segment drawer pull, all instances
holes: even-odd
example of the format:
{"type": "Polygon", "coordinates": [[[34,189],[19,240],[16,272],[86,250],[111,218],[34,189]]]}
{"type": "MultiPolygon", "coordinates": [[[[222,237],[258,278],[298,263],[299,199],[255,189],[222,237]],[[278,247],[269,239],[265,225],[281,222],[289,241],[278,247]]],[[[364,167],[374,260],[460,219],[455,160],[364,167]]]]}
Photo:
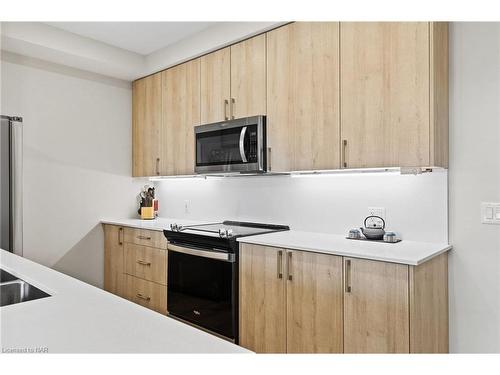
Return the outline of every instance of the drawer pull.
{"type": "Polygon", "coordinates": [[[143,295],[139,293],[135,295],[137,296],[136,297],[143,300],[148,301],[152,300],[150,299],[152,298],[148,296],[148,297],[143,296],[143,295]]]}
{"type": "Polygon", "coordinates": [[[282,262],[283,264],[283,251],[281,250],[279,250],[277,254],[277,277],[278,279],[282,279],[283,277],[282,262]]]}
{"type": "Polygon", "coordinates": [[[348,259],[344,262],[346,262],[345,271],[345,291],[346,293],[350,293],[352,292],[351,279],[351,260],[348,259]]]}
{"type": "Polygon", "coordinates": [[[123,245],[123,228],[121,227],[119,228],[118,239],[118,243],[120,246],[123,245]]]}
{"type": "Polygon", "coordinates": [[[141,235],[137,236],[137,239],[144,240],[151,240],[151,237],[150,236],[146,236],[141,235]]]}
{"type": "Polygon", "coordinates": [[[151,262],[146,262],[142,260],[137,260],[137,263],[141,265],[147,266],[151,266],[151,262]]]}
{"type": "Polygon", "coordinates": [[[288,252],[287,263],[287,278],[290,282],[291,281],[293,280],[292,269],[291,271],[292,263],[292,252],[288,252]]]}

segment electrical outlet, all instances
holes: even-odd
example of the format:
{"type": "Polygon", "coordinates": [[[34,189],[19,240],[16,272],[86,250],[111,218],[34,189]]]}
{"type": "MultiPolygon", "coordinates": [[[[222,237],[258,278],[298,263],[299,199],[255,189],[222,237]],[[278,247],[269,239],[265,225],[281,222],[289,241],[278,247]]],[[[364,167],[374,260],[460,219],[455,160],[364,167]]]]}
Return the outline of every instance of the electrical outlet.
{"type": "Polygon", "coordinates": [[[189,200],[185,200],[184,203],[184,210],[185,214],[189,214],[190,212],[190,202],[189,200]]]}
{"type": "Polygon", "coordinates": [[[385,207],[368,207],[368,212],[369,216],[378,216],[385,220],[386,220],[386,211],[385,207]]]}

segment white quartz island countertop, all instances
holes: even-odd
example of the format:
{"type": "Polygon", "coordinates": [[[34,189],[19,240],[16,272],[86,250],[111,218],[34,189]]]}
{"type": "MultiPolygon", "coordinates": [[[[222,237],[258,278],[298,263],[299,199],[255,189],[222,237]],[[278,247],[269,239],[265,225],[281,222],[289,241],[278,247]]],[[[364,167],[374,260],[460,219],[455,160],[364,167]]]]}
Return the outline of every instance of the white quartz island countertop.
{"type": "Polygon", "coordinates": [[[50,353],[250,353],[246,349],[118,297],[105,291],[6,251],[0,249],[0,267],[6,271],[43,290],[52,296],[46,298],[0,307],[1,342],[2,352],[34,350],[45,350],[50,353]]]}
{"type": "MultiPolygon", "coordinates": [[[[412,265],[419,265],[442,253],[451,250],[452,246],[446,243],[433,243],[405,240],[398,243],[383,243],[347,239],[342,235],[291,230],[287,231],[237,238],[239,242],[253,244],[316,252],[342,256],[360,258],[412,265]]],[[[159,231],[170,228],[171,223],[185,225],[206,223],[208,221],[195,221],[183,219],[167,218],[158,218],[154,220],[126,219],[110,219],[100,221],[105,224],[111,224],[159,231]]]]}

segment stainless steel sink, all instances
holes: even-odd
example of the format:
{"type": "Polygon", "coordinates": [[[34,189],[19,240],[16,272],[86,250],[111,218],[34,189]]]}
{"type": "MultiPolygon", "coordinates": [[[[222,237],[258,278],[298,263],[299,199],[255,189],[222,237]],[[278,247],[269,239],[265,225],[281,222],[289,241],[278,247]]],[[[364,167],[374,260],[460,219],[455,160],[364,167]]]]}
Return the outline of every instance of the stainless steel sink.
{"type": "Polygon", "coordinates": [[[7,272],[3,270],[0,270],[0,306],[4,306],[43,298],[51,296],[43,291],[7,272]]]}

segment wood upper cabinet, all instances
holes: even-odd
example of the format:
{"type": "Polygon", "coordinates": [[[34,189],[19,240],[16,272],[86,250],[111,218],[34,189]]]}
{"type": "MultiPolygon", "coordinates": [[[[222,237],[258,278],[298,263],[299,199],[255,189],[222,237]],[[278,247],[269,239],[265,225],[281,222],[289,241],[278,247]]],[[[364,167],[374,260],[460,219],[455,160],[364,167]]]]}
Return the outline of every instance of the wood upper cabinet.
{"type": "Polygon", "coordinates": [[[231,76],[231,49],[228,47],[200,57],[200,74],[201,94],[200,98],[201,112],[201,123],[204,124],[223,121],[229,119],[229,102],[231,94],[230,91],[231,86],[230,82],[231,76]]]}
{"type": "Polygon", "coordinates": [[[200,64],[201,96],[200,102],[201,108],[201,123],[204,124],[238,118],[266,114],[266,35],[262,34],[231,46],[200,57],[200,64]]]}
{"type": "Polygon", "coordinates": [[[342,353],[342,261],[341,257],[255,245],[242,244],[240,255],[240,345],[260,353],[342,353]]]}
{"type": "Polygon", "coordinates": [[[124,264],[124,253],[123,228],[118,226],[110,225],[104,225],[104,289],[109,292],[126,298],[125,285],[124,264]]]}
{"type": "Polygon", "coordinates": [[[231,46],[231,98],[230,105],[232,118],[239,118],[266,114],[266,35],[262,34],[231,46]]]}
{"type": "Polygon", "coordinates": [[[286,305],[287,317],[287,353],[343,353],[343,315],[342,307],[343,301],[342,278],[342,257],[302,251],[287,251],[287,279],[286,284],[287,298],[286,305]]]}
{"type": "Polygon", "coordinates": [[[408,266],[399,264],[351,258],[344,258],[345,291],[344,296],[344,352],[349,353],[409,353],[409,297],[408,266]]]}
{"type": "Polygon", "coordinates": [[[151,176],[160,174],[159,167],[159,161],[163,157],[160,154],[160,131],[162,123],[161,105],[162,107],[161,72],[133,82],[132,124],[133,132],[132,137],[133,141],[132,154],[133,163],[132,170],[133,177],[142,176],[151,176]]]}
{"type": "Polygon", "coordinates": [[[448,90],[448,67],[447,25],[424,22],[349,22],[341,24],[340,70],[341,74],[341,123],[343,168],[370,167],[433,166],[447,166],[448,90]]]}
{"type": "Polygon", "coordinates": [[[267,32],[267,129],[271,160],[269,165],[272,171],[339,169],[340,163],[339,110],[340,106],[339,91],[339,22],[296,22],[267,32]]]}
{"type": "Polygon", "coordinates": [[[285,250],[257,245],[242,244],[240,252],[239,275],[240,304],[239,309],[239,327],[240,345],[256,352],[263,353],[286,353],[285,285],[283,277],[283,262],[285,250]]]}
{"type": "Polygon", "coordinates": [[[195,142],[193,127],[200,124],[200,59],[195,59],[166,70],[162,72],[163,112],[162,130],[160,134],[162,140],[161,144],[162,152],[166,157],[160,161],[161,175],[185,175],[194,174],[195,142]]]}

